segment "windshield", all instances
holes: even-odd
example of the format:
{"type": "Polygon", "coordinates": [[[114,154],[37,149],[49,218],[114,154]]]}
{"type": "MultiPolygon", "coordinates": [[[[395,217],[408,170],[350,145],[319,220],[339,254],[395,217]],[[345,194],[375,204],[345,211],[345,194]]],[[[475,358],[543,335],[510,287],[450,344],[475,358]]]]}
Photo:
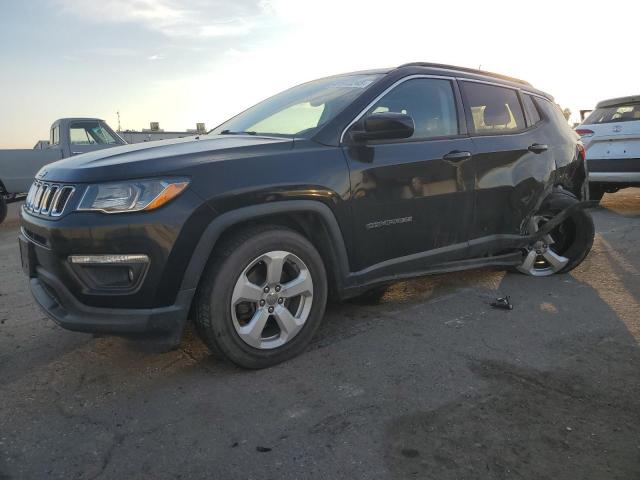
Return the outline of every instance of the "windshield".
{"type": "Polygon", "coordinates": [[[321,127],[331,120],[382,75],[378,74],[356,74],[328,78],[312,81],[292,88],[274,96],[252,107],[214,129],[210,134],[229,134],[240,133],[294,137],[310,137],[321,127]]]}
{"type": "Polygon", "coordinates": [[[610,123],[640,120],[640,103],[628,103],[630,104],[620,105],[610,107],[598,108],[589,115],[583,123],[584,125],[604,123],[610,123]]]}

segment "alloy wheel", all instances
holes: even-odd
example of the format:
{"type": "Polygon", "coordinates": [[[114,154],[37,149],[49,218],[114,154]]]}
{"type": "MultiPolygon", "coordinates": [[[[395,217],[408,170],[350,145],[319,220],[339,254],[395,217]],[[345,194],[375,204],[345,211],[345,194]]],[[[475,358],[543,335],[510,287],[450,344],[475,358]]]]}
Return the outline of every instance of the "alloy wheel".
{"type": "Polygon", "coordinates": [[[259,349],[274,349],[287,343],[301,331],[309,316],[313,300],[313,280],[307,265],[297,256],[287,251],[271,251],[256,258],[250,262],[237,279],[232,293],[231,306],[232,319],[236,332],[243,341],[252,347],[259,349]]]}
{"type": "MultiPolygon", "coordinates": [[[[563,245],[562,239],[563,233],[563,224],[556,229],[528,247],[523,263],[516,268],[521,272],[533,276],[548,276],[560,271],[569,263],[569,259],[561,254],[562,250],[558,247],[563,245]]],[[[540,215],[531,217],[528,226],[528,233],[532,234],[538,231],[542,225],[551,219],[547,216],[540,215]]]]}

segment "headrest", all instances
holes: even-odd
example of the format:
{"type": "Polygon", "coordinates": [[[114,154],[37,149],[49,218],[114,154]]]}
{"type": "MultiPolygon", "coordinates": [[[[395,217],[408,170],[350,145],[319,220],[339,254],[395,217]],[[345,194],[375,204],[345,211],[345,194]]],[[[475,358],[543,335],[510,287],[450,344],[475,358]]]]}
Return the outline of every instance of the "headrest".
{"type": "Polygon", "coordinates": [[[511,119],[509,112],[507,109],[505,104],[492,104],[486,106],[483,112],[484,124],[489,127],[499,125],[505,125],[509,123],[511,119]]]}

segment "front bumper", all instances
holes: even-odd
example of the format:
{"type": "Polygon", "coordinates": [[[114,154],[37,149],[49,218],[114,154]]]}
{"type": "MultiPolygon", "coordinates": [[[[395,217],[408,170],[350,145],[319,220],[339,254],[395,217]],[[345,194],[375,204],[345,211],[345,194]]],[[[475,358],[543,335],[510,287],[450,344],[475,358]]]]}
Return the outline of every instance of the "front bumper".
{"type": "Polygon", "coordinates": [[[21,233],[20,238],[23,262],[35,262],[25,268],[29,271],[30,289],[35,300],[47,315],[63,328],[75,331],[90,333],[100,333],[131,336],[161,337],[170,348],[178,345],[184,328],[195,289],[183,290],[178,293],[173,305],[153,308],[135,308],[95,307],[84,304],[77,300],[73,294],[56,276],[37,263],[36,249],[40,248],[21,233]]]}
{"type": "Polygon", "coordinates": [[[119,215],[106,215],[95,212],[74,212],[55,219],[42,218],[22,209],[20,240],[23,267],[26,261],[31,291],[38,304],[53,320],[64,328],[81,332],[164,338],[177,345],[184,329],[196,285],[183,285],[184,272],[202,231],[208,222],[207,207],[201,207],[199,199],[188,191],[167,206],[154,211],[119,215]],[[128,286],[120,275],[108,266],[95,268],[70,259],[80,257],[127,257],[126,253],[145,258],[149,261],[139,270],[125,262],[124,267],[131,267],[132,283],[128,286]]]}

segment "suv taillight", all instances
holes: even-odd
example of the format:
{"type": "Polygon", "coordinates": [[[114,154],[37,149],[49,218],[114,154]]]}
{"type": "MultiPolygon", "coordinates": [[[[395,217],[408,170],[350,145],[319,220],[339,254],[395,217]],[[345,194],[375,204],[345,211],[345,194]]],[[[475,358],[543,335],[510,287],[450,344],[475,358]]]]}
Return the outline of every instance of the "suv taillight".
{"type": "Polygon", "coordinates": [[[593,131],[589,129],[576,129],[576,133],[582,137],[589,137],[594,135],[594,131],[593,131]]]}
{"type": "Polygon", "coordinates": [[[578,143],[577,146],[578,149],[583,161],[586,160],[586,151],[584,146],[582,143],[578,143]]]}

